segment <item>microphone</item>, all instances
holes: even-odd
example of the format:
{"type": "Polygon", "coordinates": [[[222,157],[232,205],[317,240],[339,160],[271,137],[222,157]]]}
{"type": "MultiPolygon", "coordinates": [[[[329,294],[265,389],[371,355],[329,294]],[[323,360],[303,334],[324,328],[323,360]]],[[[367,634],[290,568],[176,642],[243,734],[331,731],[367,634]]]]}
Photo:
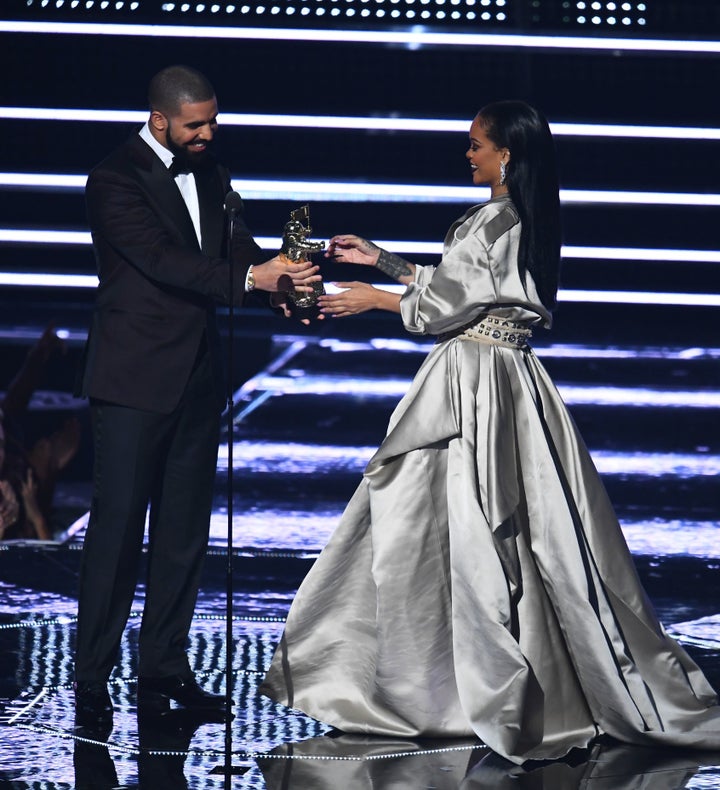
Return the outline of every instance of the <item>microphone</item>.
{"type": "Polygon", "coordinates": [[[226,194],[224,207],[226,212],[231,215],[238,213],[243,209],[243,202],[239,193],[235,191],[231,191],[226,194]]]}

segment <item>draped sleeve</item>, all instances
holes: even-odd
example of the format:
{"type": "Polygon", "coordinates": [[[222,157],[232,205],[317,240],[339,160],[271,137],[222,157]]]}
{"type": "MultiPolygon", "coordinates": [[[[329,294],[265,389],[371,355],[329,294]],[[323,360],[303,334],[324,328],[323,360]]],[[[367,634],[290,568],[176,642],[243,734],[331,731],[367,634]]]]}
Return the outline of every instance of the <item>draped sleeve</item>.
{"type": "Polygon", "coordinates": [[[438,267],[417,267],[414,281],[409,284],[401,300],[401,314],[406,329],[412,333],[437,335],[460,328],[476,320],[483,313],[492,312],[516,321],[540,322],[549,326],[551,317],[540,301],[530,274],[526,273],[524,283],[517,268],[521,225],[515,208],[509,198],[501,198],[473,208],[451,227],[446,238],[443,257],[438,267]]]}

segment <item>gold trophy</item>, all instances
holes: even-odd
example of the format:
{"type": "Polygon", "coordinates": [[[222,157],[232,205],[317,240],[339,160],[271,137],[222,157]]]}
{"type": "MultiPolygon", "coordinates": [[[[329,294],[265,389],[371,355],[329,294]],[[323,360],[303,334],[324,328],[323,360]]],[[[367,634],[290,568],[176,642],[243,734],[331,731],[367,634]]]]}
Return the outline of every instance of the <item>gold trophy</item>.
{"type": "MultiPolygon", "coordinates": [[[[288,263],[296,263],[308,260],[310,254],[324,249],[326,243],[309,241],[308,238],[312,230],[309,223],[309,205],[304,205],[290,212],[290,221],[284,225],[280,256],[286,259],[288,263]]],[[[318,312],[316,305],[319,296],[325,293],[323,283],[319,281],[308,284],[313,288],[312,292],[298,291],[294,289],[287,292],[289,309],[294,316],[300,318],[313,318],[317,316],[318,312]]]]}

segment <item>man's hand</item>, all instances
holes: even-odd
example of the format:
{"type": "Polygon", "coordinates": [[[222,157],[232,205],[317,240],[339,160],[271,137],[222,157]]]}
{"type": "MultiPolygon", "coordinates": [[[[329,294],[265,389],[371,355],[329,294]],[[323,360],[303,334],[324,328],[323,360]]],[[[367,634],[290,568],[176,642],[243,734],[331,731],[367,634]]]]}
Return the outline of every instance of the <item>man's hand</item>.
{"type": "Polygon", "coordinates": [[[289,262],[287,258],[279,255],[261,264],[254,265],[252,269],[256,288],[273,293],[284,291],[296,290],[301,292],[308,293],[312,291],[312,283],[321,281],[322,277],[319,273],[319,266],[313,265],[311,261],[306,261],[295,263],[289,262]]]}
{"type": "MultiPolygon", "coordinates": [[[[270,303],[271,307],[281,310],[285,318],[293,318],[293,315],[289,307],[286,295],[281,293],[274,293],[270,295],[270,303]]],[[[310,325],[312,320],[305,318],[299,321],[305,325],[310,325]]],[[[324,320],[324,315],[320,313],[316,316],[315,320],[324,320]]]]}

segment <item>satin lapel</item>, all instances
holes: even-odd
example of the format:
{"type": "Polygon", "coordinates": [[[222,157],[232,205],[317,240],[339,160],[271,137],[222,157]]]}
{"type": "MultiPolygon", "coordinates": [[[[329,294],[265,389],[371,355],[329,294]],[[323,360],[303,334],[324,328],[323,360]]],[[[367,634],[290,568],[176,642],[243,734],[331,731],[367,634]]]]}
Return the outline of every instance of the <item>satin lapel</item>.
{"type": "Polygon", "coordinates": [[[200,209],[202,244],[202,250],[205,254],[215,257],[222,257],[224,253],[222,247],[225,219],[222,203],[223,194],[221,189],[222,185],[217,172],[217,168],[213,166],[202,169],[195,174],[195,178],[200,209]]]}
{"type": "Polygon", "coordinates": [[[486,204],[478,204],[469,209],[457,220],[453,223],[447,232],[444,242],[444,253],[447,253],[453,241],[455,232],[461,225],[481,208],[486,204]]]}
{"type": "Polygon", "coordinates": [[[136,148],[134,162],[141,181],[151,198],[166,225],[173,228],[186,244],[197,248],[198,244],[192,220],[178,188],[168,170],[160,160],[142,140],[138,138],[139,142],[144,148],[136,148]]]}

